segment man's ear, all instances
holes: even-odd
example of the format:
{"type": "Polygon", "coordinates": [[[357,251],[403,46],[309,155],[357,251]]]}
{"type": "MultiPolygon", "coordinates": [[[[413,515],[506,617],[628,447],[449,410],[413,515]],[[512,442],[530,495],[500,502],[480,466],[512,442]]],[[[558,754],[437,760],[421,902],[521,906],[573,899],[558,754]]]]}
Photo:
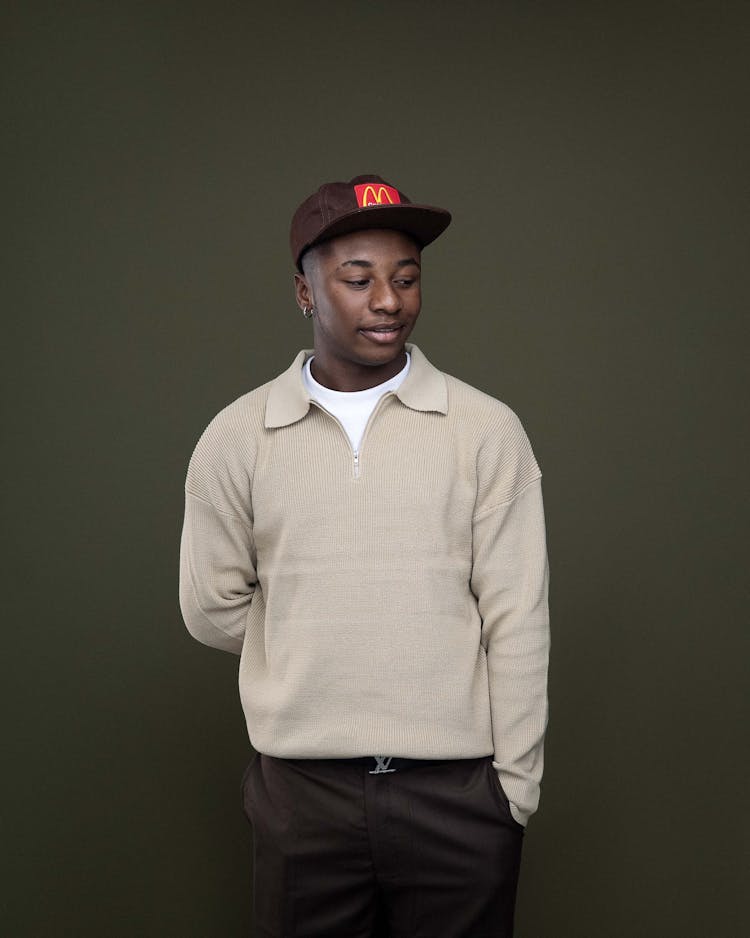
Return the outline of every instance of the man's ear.
{"type": "Polygon", "coordinates": [[[297,303],[300,309],[309,308],[314,306],[314,300],[310,286],[307,279],[304,274],[295,273],[294,277],[295,287],[295,294],[297,303]]]}

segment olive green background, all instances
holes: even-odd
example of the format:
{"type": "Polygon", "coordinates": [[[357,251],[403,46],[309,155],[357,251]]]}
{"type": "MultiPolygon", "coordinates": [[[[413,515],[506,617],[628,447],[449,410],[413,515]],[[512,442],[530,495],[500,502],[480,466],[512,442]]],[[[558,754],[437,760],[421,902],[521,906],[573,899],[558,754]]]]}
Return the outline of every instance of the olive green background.
{"type": "Polygon", "coordinates": [[[6,935],[216,938],[251,935],[250,833],[239,806],[239,780],[250,754],[236,689],[236,660],[190,640],[177,605],[177,563],[185,466],[203,426],[226,403],[283,370],[310,334],[293,300],[286,232],[295,205],[322,182],[377,171],[418,200],[451,208],[454,224],[424,255],[424,310],[414,337],[434,363],[509,403],[522,417],[544,472],[552,582],[551,719],[541,809],[528,828],[517,918],[519,938],[737,938],[750,933],[748,917],[747,586],[748,4],[744,3],[402,3],[6,3],[2,5],[3,197],[4,673],[2,933],[6,935]]]}

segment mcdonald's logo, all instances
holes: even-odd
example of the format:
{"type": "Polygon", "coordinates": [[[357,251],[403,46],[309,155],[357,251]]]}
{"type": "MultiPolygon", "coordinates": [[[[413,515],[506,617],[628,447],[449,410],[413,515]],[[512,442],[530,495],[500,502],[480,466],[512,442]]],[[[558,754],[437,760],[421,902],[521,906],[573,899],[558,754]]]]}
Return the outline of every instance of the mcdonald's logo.
{"type": "Polygon", "coordinates": [[[386,204],[400,204],[400,199],[398,191],[394,188],[385,184],[375,183],[354,185],[354,189],[359,207],[365,207],[386,204]]]}

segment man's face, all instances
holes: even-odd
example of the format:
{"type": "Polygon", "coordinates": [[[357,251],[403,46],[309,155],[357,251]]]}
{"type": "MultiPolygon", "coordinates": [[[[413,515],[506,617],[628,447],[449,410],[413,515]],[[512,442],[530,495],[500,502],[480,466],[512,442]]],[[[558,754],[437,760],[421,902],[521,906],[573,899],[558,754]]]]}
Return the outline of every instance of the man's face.
{"type": "Polygon", "coordinates": [[[314,306],[313,327],[315,355],[313,370],[317,381],[339,390],[359,390],[381,383],[396,374],[405,364],[404,346],[421,311],[420,250],[409,236],[399,231],[373,229],[340,236],[313,249],[303,261],[305,274],[295,276],[297,299],[300,307],[314,306]]]}

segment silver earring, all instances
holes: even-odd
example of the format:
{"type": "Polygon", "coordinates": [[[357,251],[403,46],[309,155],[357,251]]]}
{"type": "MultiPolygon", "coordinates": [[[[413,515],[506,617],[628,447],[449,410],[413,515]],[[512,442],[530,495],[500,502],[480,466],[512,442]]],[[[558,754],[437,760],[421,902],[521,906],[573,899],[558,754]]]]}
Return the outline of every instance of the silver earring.
{"type": "Polygon", "coordinates": [[[314,311],[314,307],[310,307],[304,306],[302,311],[305,318],[308,319],[312,318],[314,311]]]}

